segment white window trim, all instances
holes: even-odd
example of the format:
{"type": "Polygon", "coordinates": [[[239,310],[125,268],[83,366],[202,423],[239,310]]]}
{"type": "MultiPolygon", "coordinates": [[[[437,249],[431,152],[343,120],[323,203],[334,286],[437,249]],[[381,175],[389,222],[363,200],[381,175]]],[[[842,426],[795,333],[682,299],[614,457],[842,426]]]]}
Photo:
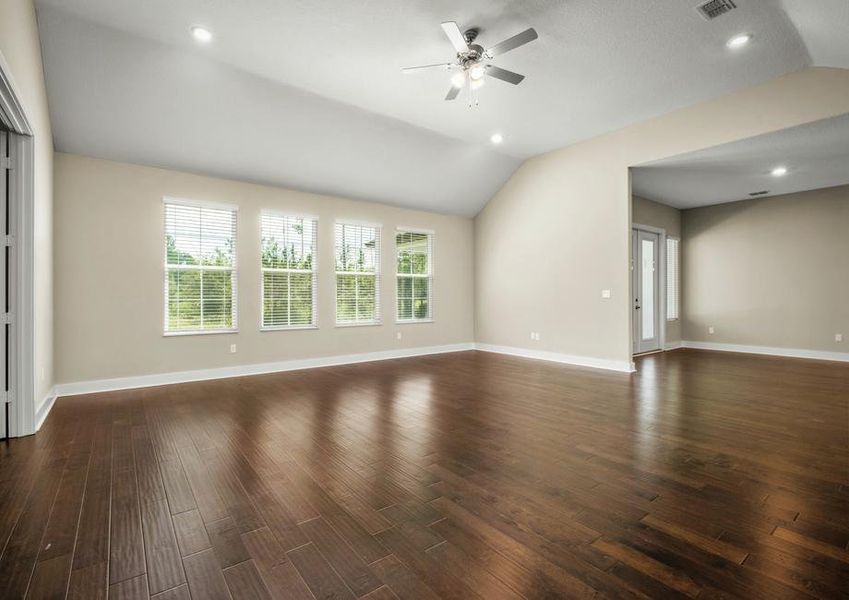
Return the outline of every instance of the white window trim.
{"type": "Polygon", "coordinates": [[[213,201],[201,200],[178,197],[170,196],[165,196],[161,199],[163,204],[172,204],[202,208],[207,208],[221,210],[227,210],[234,211],[238,213],[239,209],[238,205],[226,203],[222,203],[213,201]]]}
{"type": "Polygon", "coordinates": [[[315,246],[313,250],[313,267],[311,271],[293,269],[267,268],[262,266],[262,260],[260,255],[260,291],[259,304],[260,308],[259,321],[259,332],[314,330],[319,329],[318,298],[318,292],[319,282],[318,277],[319,271],[320,245],[318,241],[319,237],[318,233],[320,225],[319,216],[276,209],[262,209],[260,219],[260,243],[262,243],[262,215],[270,215],[278,217],[289,217],[315,221],[315,246]],[[268,326],[263,324],[264,314],[264,278],[263,273],[267,271],[306,273],[312,273],[313,283],[313,323],[306,325],[296,325],[268,326]]]}
{"type": "Polygon", "coordinates": [[[334,251],[333,255],[334,271],[334,304],[335,322],[334,327],[341,328],[349,327],[376,326],[382,325],[381,278],[381,263],[383,259],[383,228],[382,224],[370,222],[344,219],[338,219],[334,221],[333,238],[334,251]],[[377,230],[378,252],[374,272],[337,271],[336,266],[336,225],[346,225],[375,228],[377,230]],[[340,274],[344,275],[375,276],[375,319],[368,321],[338,321],[338,278],[340,274]]]}
{"type": "Polygon", "coordinates": [[[395,323],[399,325],[433,323],[435,320],[434,284],[435,280],[434,268],[435,240],[435,234],[433,230],[413,227],[398,226],[396,229],[394,262],[395,266],[395,323]],[[397,272],[397,262],[398,258],[397,241],[397,234],[405,232],[424,234],[429,235],[429,254],[428,258],[429,268],[429,273],[425,275],[421,274],[403,274],[397,272]],[[429,285],[429,316],[426,318],[418,319],[414,318],[408,319],[400,319],[398,315],[398,277],[405,277],[426,278],[430,280],[429,285]]]}
{"type": "Polygon", "coordinates": [[[295,210],[291,211],[283,209],[271,209],[263,208],[261,211],[261,215],[270,215],[280,217],[287,217],[314,220],[318,224],[320,220],[318,215],[309,213],[303,213],[295,210]]]}
{"type": "Polygon", "coordinates": [[[674,322],[680,320],[681,308],[681,239],[677,236],[666,236],[666,240],[664,244],[664,250],[665,254],[664,261],[664,275],[665,279],[664,294],[666,298],[665,317],[667,322],[674,322]],[[668,284],[668,240],[673,240],[677,242],[677,268],[678,272],[677,277],[677,303],[676,310],[677,316],[672,318],[668,317],[669,312],[668,299],[668,291],[666,287],[668,284]]]}
{"type": "Polygon", "coordinates": [[[235,252],[234,263],[232,267],[223,267],[211,265],[184,266],[180,265],[169,265],[167,255],[167,245],[163,244],[163,261],[164,265],[163,278],[163,295],[164,303],[163,312],[162,337],[177,337],[201,335],[214,335],[239,333],[238,320],[238,261],[239,257],[238,246],[238,205],[165,196],[162,199],[163,206],[162,219],[163,224],[162,231],[164,235],[166,216],[165,206],[169,204],[220,210],[229,210],[235,212],[235,225],[234,244],[235,252]],[[233,325],[229,328],[207,329],[168,330],[168,272],[175,269],[221,271],[231,271],[231,296],[233,325]]]}
{"type": "Polygon", "coordinates": [[[381,223],[366,221],[352,219],[338,218],[334,220],[334,227],[336,224],[343,225],[350,225],[355,226],[376,228],[382,231],[383,227],[381,223]]]}
{"type": "Polygon", "coordinates": [[[240,333],[237,327],[236,329],[220,329],[198,330],[190,330],[165,332],[161,335],[164,337],[179,337],[188,336],[209,335],[232,334],[240,333]]]}

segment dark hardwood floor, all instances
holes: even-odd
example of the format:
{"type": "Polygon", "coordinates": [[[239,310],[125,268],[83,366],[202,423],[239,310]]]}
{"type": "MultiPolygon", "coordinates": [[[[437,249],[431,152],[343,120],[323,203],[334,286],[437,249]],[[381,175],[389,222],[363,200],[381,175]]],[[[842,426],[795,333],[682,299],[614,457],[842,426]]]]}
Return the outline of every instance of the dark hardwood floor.
{"type": "Polygon", "coordinates": [[[0,598],[156,598],[162,600],[225,598],[633,598],[846,598],[849,585],[849,364],[684,350],[641,357],[637,375],[582,369],[485,353],[469,352],[58,399],[41,433],[0,448],[0,598]]]}

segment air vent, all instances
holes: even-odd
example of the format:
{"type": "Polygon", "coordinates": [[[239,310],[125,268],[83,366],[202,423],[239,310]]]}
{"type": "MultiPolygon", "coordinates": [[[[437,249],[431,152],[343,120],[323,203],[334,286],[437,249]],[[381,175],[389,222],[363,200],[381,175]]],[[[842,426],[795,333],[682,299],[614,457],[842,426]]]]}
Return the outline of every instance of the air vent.
{"type": "Polygon", "coordinates": [[[758,196],[764,195],[769,193],[769,190],[763,190],[761,191],[760,191],[749,193],[749,196],[753,197],[758,196]]]}
{"type": "Polygon", "coordinates": [[[710,0],[696,7],[700,15],[707,20],[712,20],[736,8],[736,4],[731,0],[710,0]]]}

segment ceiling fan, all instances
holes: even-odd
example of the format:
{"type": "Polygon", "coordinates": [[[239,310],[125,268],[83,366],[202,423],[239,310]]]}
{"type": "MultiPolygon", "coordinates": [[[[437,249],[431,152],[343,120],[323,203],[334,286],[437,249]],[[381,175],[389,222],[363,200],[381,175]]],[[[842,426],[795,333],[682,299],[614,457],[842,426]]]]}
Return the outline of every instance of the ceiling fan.
{"type": "Polygon", "coordinates": [[[403,68],[404,73],[441,69],[452,71],[456,71],[451,80],[451,86],[444,100],[454,100],[465,86],[468,91],[469,106],[477,103],[476,92],[483,84],[488,76],[516,85],[523,80],[524,76],[488,63],[491,59],[539,38],[534,28],[529,28],[485,50],[481,45],[475,43],[479,29],[471,28],[462,33],[455,21],[443,22],[441,26],[457,53],[454,61],[450,62],[403,68]]]}

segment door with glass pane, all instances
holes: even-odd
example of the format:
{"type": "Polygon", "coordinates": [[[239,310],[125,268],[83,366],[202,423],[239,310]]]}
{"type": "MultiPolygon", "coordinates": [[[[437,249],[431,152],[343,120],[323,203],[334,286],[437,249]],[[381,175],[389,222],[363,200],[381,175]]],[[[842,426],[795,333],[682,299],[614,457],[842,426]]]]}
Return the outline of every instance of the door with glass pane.
{"type": "Polygon", "coordinates": [[[660,234],[643,230],[635,229],[632,232],[632,280],[633,302],[633,349],[635,353],[646,352],[660,349],[660,314],[661,306],[660,299],[659,270],[660,234]]]}

